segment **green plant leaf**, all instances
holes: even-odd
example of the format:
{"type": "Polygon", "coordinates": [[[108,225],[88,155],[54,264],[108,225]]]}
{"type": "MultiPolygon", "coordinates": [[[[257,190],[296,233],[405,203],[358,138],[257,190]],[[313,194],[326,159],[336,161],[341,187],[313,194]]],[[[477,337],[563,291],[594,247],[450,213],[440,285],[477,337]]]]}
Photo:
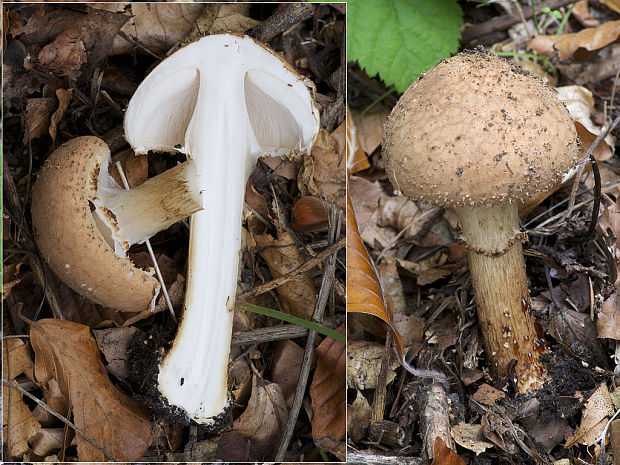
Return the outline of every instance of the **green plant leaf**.
{"type": "Polygon", "coordinates": [[[361,66],[371,75],[379,74],[386,85],[394,85],[399,92],[403,92],[421,73],[434,65],[439,59],[448,57],[458,50],[462,17],[460,8],[455,0],[348,0],[347,10],[348,20],[348,60],[358,60],[361,66]]]}
{"type": "Polygon", "coordinates": [[[321,324],[307,320],[285,313],[272,309],[248,303],[239,303],[235,305],[240,309],[260,314],[267,316],[303,326],[309,329],[342,342],[346,342],[346,335],[321,324]]]}

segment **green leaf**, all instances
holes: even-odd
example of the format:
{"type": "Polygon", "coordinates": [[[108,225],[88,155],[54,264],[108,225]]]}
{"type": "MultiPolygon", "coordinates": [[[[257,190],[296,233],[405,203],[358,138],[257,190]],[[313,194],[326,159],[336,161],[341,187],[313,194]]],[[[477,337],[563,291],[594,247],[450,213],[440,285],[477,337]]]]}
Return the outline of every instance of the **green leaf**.
{"type": "Polygon", "coordinates": [[[307,320],[285,313],[272,309],[248,303],[239,303],[235,305],[242,310],[249,311],[285,321],[303,326],[309,329],[342,342],[346,342],[346,335],[321,324],[307,320]]]}
{"type": "Polygon", "coordinates": [[[348,0],[347,12],[348,16],[348,60],[358,60],[361,66],[371,75],[379,74],[387,86],[394,85],[399,92],[403,92],[421,73],[434,65],[439,59],[448,57],[458,50],[462,20],[462,14],[460,8],[455,0],[348,0]]]}

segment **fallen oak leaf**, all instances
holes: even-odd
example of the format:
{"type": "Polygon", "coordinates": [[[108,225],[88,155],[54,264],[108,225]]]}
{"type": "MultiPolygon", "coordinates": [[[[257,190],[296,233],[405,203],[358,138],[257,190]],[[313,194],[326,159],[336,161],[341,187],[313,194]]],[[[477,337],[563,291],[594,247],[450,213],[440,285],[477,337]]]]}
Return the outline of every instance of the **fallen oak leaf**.
{"type": "Polygon", "coordinates": [[[66,76],[74,82],[78,79],[82,65],[87,62],[86,49],[78,27],[74,27],[64,31],[51,43],[42,48],[38,55],[38,61],[41,66],[43,71],[49,71],[57,75],[66,76]]]}
{"type": "MultiPolygon", "coordinates": [[[[63,320],[46,319],[35,322],[27,320],[30,325],[30,338],[35,354],[35,377],[45,388],[55,378],[58,382],[62,393],[72,408],[75,425],[105,448],[120,461],[138,461],[151,443],[151,426],[147,416],[134,400],[123,394],[112,384],[106,373],[95,341],[88,327],[74,322],[63,320]]],[[[105,455],[78,434],[77,439],[79,460],[92,462],[103,461],[105,455]]]]}
{"type": "Polygon", "coordinates": [[[456,452],[449,448],[447,446],[441,437],[437,436],[435,440],[434,447],[433,460],[430,465],[465,465],[465,462],[460,458],[456,452]]]}
{"type": "Polygon", "coordinates": [[[275,383],[270,383],[254,374],[252,386],[252,393],[246,409],[234,423],[233,430],[249,440],[250,446],[254,456],[261,457],[268,455],[278,445],[277,440],[281,435],[287,422],[288,412],[283,394],[279,385],[275,383]]]}
{"type": "Polygon", "coordinates": [[[416,376],[435,379],[441,382],[446,382],[445,374],[430,370],[420,370],[409,365],[404,356],[404,347],[402,337],[395,327],[393,307],[390,297],[385,293],[376,268],[372,259],[367,251],[359,232],[354,210],[350,196],[347,191],[347,252],[346,257],[347,285],[347,313],[362,313],[372,315],[384,321],[388,326],[393,335],[394,348],[403,367],[416,376]]]}
{"type": "MultiPolygon", "coordinates": [[[[259,249],[260,256],[265,260],[271,272],[272,276],[276,278],[286,274],[299,267],[304,261],[291,235],[283,230],[279,230],[277,239],[266,233],[254,237],[259,249]]],[[[280,286],[276,290],[284,312],[309,320],[315,307],[317,293],[310,274],[306,272],[280,286]]]]}
{"type": "MultiPolygon", "coordinates": [[[[8,450],[8,456],[13,457],[20,457],[29,450],[28,440],[40,431],[41,426],[23,401],[21,393],[13,389],[5,388],[3,393],[4,404],[2,409],[3,421],[3,441],[8,450]]],[[[27,350],[27,345],[19,339],[15,338],[3,339],[2,368],[2,377],[7,380],[12,380],[22,373],[26,374],[29,378],[33,379],[33,365],[27,350]]]]}
{"type": "Polygon", "coordinates": [[[328,223],[328,218],[327,211],[328,207],[324,201],[314,196],[304,196],[293,205],[292,214],[292,219],[290,226],[294,231],[311,232],[327,231],[328,223]]]}
{"type": "Polygon", "coordinates": [[[599,439],[604,430],[609,418],[614,414],[614,407],[606,384],[602,383],[592,394],[586,403],[583,409],[581,422],[578,428],[574,432],[572,436],[568,438],[564,447],[567,449],[578,443],[588,446],[595,444],[599,439]]]}
{"type": "Polygon", "coordinates": [[[560,60],[565,60],[572,57],[577,61],[586,61],[594,56],[598,50],[617,40],[620,35],[620,21],[609,21],[595,28],[586,28],[577,33],[557,35],[541,35],[537,36],[529,42],[529,46],[537,53],[542,55],[549,56],[558,51],[560,60]]]}
{"type": "MultiPolygon", "coordinates": [[[[344,461],[346,457],[346,448],[344,440],[346,428],[346,385],[345,381],[346,361],[346,343],[330,338],[325,338],[316,349],[318,359],[316,368],[310,388],[313,415],[312,422],[312,434],[314,441],[321,449],[329,451],[344,461]]],[[[341,325],[337,330],[344,333],[344,325],[341,325]]]]}
{"type": "Polygon", "coordinates": [[[371,165],[366,156],[359,139],[356,126],[351,115],[350,111],[347,106],[346,117],[346,145],[348,157],[347,164],[347,168],[350,174],[353,174],[371,167],[371,165]]]}

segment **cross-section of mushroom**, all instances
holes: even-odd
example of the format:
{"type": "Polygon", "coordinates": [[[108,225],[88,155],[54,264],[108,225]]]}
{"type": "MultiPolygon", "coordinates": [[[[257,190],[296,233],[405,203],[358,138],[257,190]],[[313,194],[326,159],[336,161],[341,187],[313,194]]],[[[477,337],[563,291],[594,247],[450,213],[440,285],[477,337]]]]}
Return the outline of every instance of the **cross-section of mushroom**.
{"type": "Polygon", "coordinates": [[[172,347],[161,364],[158,379],[158,388],[168,403],[184,410],[197,423],[210,424],[227,406],[227,370],[234,304],[237,285],[243,205],[246,182],[259,157],[269,154],[289,154],[309,150],[319,126],[318,111],[313,100],[313,85],[298,74],[274,53],[250,38],[226,34],[205,37],[182,48],[157,66],[138,88],[128,107],[125,120],[126,137],[138,154],[153,150],[183,152],[194,162],[196,183],[204,210],[191,216],[188,275],[183,317],[172,347]]]}
{"type": "Polygon", "coordinates": [[[81,295],[108,307],[124,311],[142,311],[153,307],[161,285],[151,274],[135,267],[125,255],[131,244],[143,242],[154,234],[200,209],[199,199],[192,162],[186,162],[151,179],[130,192],[117,185],[109,173],[110,151],[103,141],[95,137],[86,136],[73,139],[59,147],[46,161],[33,188],[32,207],[32,219],[35,238],[42,255],[59,278],[81,295]]]}

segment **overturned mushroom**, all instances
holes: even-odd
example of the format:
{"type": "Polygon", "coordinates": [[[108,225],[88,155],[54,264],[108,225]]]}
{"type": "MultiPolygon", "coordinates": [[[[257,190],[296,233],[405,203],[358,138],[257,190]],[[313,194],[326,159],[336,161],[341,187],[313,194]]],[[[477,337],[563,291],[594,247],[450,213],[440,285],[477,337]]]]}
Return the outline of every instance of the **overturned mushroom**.
{"type": "Polygon", "coordinates": [[[78,293],[102,305],[122,311],[141,311],[153,308],[161,285],[150,273],[137,268],[124,256],[132,244],[143,242],[157,232],[201,209],[192,162],[187,162],[150,179],[135,189],[128,191],[117,185],[109,172],[110,152],[105,143],[96,137],[86,136],[74,139],[60,146],[46,161],[40,171],[33,189],[32,206],[32,219],[35,238],[42,255],[59,278],[78,293]]]}
{"type": "Polygon", "coordinates": [[[545,346],[534,326],[521,243],[523,235],[519,230],[518,202],[555,186],[577,161],[577,136],[570,115],[551,89],[508,62],[488,53],[468,52],[442,61],[426,73],[405,92],[390,115],[383,143],[383,153],[387,171],[394,186],[416,200],[455,208],[459,216],[464,239],[468,246],[470,269],[479,318],[492,372],[506,377],[513,365],[520,392],[527,392],[544,382],[544,368],[538,357],[545,346]]]}
{"type": "Polygon", "coordinates": [[[180,49],[157,66],[138,88],[128,107],[125,120],[126,137],[138,154],[153,150],[183,152],[194,162],[196,184],[204,210],[191,216],[187,284],[183,318],[172,346],[160,366],[158,388],[168,403],[184,410],[197,423],[210,424],[227,406],[227,370],[235,296],[237,286],[243,204],[246,181],[258,158],[267,154],[287,154],[309,150],[318,128],[318,111],[314,102],[312,84],[300,76],[274,53],[250,38],[225,34],[205,37],[180,49]]]}

